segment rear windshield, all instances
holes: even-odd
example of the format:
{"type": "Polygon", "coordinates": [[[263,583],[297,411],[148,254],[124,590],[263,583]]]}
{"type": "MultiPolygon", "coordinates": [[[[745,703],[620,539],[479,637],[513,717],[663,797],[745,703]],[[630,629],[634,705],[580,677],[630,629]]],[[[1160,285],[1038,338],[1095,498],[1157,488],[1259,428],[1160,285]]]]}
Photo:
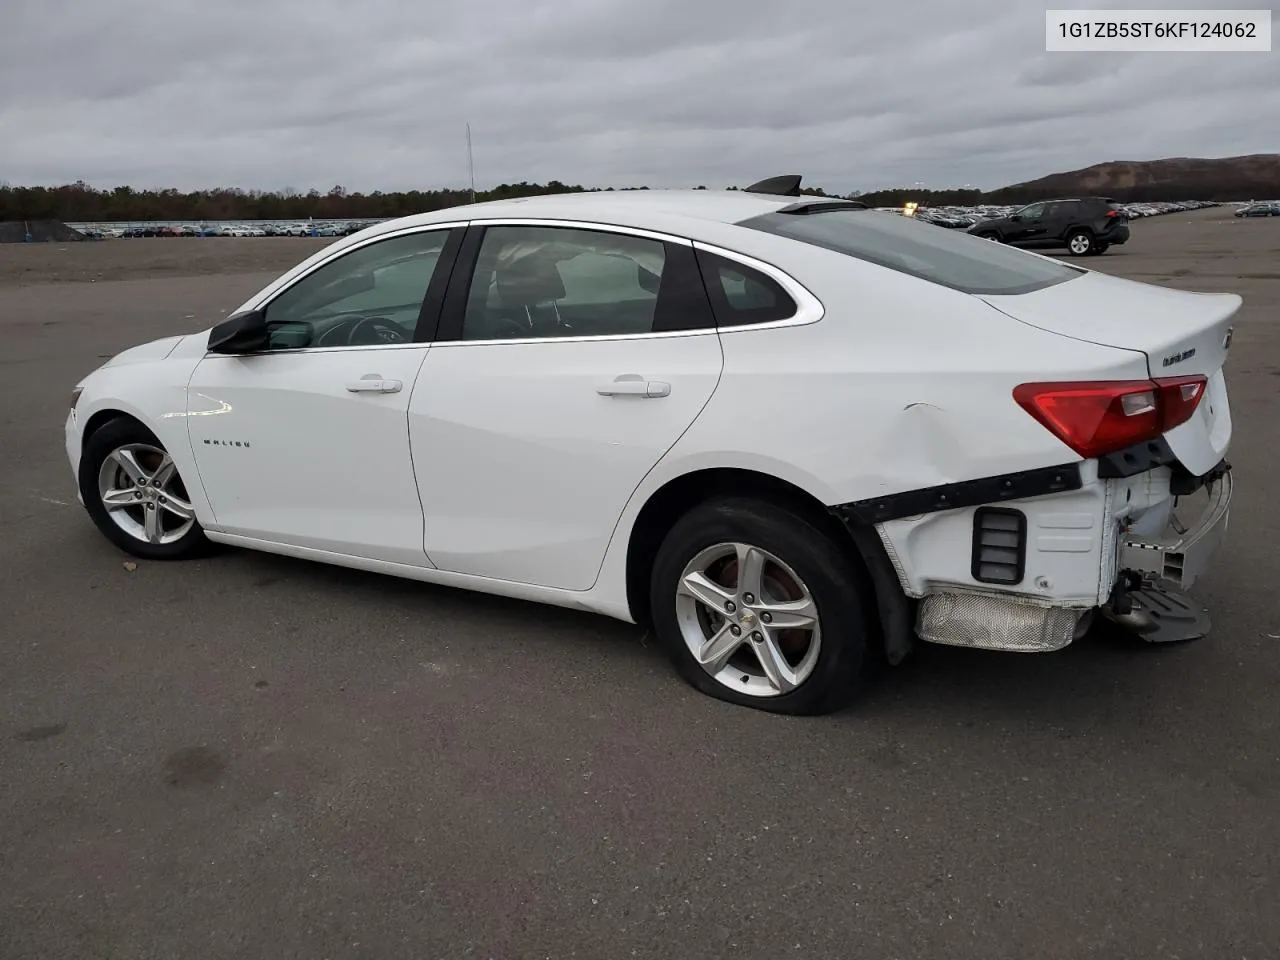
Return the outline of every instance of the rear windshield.
{"type": "Polygon", "coordinates": [[[851,256],[969,294],[1012,295],[1032,292],[1077,277],[1085,271],[991,241],[901,215],[858,210],[803,214],[770,213],[741,221],[739,225],[807,243],[851,256]]]}

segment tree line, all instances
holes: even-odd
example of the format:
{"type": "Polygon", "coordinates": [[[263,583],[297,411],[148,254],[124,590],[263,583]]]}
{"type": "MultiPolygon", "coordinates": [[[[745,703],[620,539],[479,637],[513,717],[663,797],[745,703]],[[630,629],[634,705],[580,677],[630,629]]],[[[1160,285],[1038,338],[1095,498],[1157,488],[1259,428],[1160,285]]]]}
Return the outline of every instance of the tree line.
{"type": "MultiPolygon", "coordinates": [[[[275,192],[227,187],[186,192],[173,189],[141,190],[126,186],[98,190],[82,182],[52,187],[17,187],[0,183],[0,221],[31,220],[60,220],[66,222],[252,220],[268,221],[385,219],[470,203],[473,193],[463,189],[418,190],[398,192],[349,192],[339,184],[324,194],[314,189],[305,193],[287,189],[275,192]]],[[[973,189],[935,190],[901,187],[865,193],[830,194],[819,188],[805,188],[808,195],[854,198],[871,206],[898,207],[910,201],[929,206],[1023,203],[1081,192],[1058,176],[1043,181],[985,192],[973,189]]],[[[1201,199],[1246,200],[1280,194],[1280,183],[1258,183],[1247,179],[1233,183],[1207,184],[1200,182],[1149,184],[1105,193],[1122,202],[1201,199]]],[[[474,191],[475,202],[545,194],[610,191],[616,188],[589,188],[553,180],[545,184],[523,182],[474,191]]],[[[618,188],[624,190],[648,190],[643,187],[618,188]]]]}

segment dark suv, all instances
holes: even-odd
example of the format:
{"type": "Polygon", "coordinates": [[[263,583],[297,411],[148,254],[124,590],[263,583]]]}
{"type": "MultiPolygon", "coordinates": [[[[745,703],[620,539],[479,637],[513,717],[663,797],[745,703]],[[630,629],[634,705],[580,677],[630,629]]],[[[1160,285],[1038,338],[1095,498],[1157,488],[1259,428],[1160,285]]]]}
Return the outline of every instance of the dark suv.
{"type": "Polygon", "coordinates": [[[982,221],[969,228],[968,232],[976,236],[1025,248],[1065,248],[1077,256],[1100,254],[1113,245],[1125,244],[1129,237],[1128,220],[1120,206],[1108,197],[1052,200],[1030,204],[1005,217],[982,221]]]}

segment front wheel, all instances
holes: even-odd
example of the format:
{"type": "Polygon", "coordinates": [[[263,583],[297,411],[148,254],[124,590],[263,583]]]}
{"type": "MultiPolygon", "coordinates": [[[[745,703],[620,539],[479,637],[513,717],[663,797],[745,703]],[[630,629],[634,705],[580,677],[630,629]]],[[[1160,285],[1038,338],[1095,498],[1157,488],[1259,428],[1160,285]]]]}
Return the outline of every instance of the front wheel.
{"type": "Polygon", "coordinates": [[[105,536],[126,552],[144,559],[183,559],[207,553],[211,547],[197,519],[185,485],[172,458],[153,434],[134,419],[120,418],[103,425],[87,439],[80,462],[79,485],[84,505],[94,523],[105,536]]]}
{"type": "Polygon", "coordinates": [[[1077,230],[1067,236],[1067,248],[1074,256],[1083,256],[1093,254],[1097,248],[1096,240],[1090,232],[1083,230],[1077,230]]]}
{"type": "Polygon", "coordinates": [[[676,523],[660,547],[652,573],[650,599],[655,631],[682,677],[699,691],[726,701],[775,713],[816,714],[835,710],[853,698],[876,662],[869,652],[864,579],[849,557],[827,534],[796,513],[759,500],[726,497],[700,505],[676,523]]]}

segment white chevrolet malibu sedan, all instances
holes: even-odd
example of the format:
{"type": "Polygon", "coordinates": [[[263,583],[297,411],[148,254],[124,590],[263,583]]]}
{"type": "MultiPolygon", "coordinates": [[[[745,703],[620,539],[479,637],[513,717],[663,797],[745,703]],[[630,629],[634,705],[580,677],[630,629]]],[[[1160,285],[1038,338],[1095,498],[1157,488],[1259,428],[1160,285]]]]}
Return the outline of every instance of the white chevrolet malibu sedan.
{"type": "Polygon", "coordinates": [[[214,328],[127,349],[75,386],[65,442],[86,512],[115,545],[142,559],[185,559],[223,543],[587,611],[649,626],[689,684],[724,701],[785,713],[827,712],[851,698],[879,662],[897,663],[917,641],[1024,652],[1058,650],[1082,635],[1097,611],[1153,641],[1205,636],[1208,616],[1183,593],[1207,567],[1228,523],[1231,423],[1223,371],[1239,296],[1194,294],[1127,281],[845,201],[800,195],[795,180],[736,191],[641,191],[548,196],[458,207],[383,223],[333,243],[275,280],[214,328]]]}

